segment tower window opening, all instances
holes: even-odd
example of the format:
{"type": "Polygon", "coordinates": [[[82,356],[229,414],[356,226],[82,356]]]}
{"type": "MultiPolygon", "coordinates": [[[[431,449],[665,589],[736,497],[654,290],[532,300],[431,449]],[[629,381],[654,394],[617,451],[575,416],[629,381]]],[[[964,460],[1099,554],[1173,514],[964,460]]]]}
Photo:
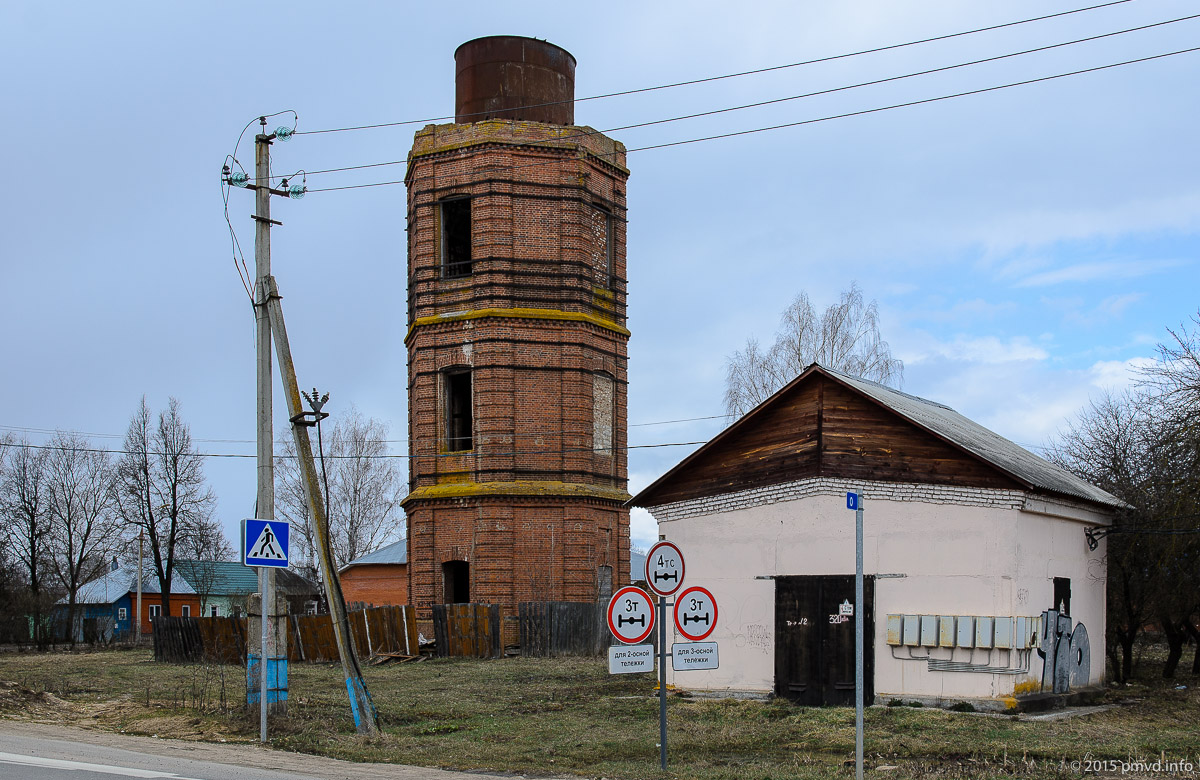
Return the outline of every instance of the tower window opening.
{"type": "Polygon", "coordinates": [[[469,603],[470,599],[469,585],[470,581],[469,570],[469,563],[465,561],[447,561],[442,564],[443,573],[444,603],[469,603]]]}
{"type": "Polygon", "coordinates": [[[451,278],[469,276],[472,272],[471,198],[458,198],[444,201],[439,204],[441,234],[441,261],[443,278],[451,278]]]}
{"type": "Polygon", "coordinates": [[[615,287],[616,255],[616,221],[612,214],[598,206],[593,213],[593,231],[598,250],[594,254],[595,278],[596,284],[611,289],[615,287]]]}
{"type": "Polygon", "coordinates": [[[445,389],[446,429],[447,450],[453,452],[473,449],[472,379],[470,371],[446,372],[444,381],[445,389]]]}

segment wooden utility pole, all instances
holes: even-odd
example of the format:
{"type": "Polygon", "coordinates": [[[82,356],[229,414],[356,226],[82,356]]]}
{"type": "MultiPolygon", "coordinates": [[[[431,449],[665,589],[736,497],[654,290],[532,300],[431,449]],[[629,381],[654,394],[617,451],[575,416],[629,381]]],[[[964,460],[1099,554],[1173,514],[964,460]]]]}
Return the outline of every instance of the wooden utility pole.
{"type": "Polygon", "coordinates": [[[285,326],[280,299],[274,278],[268,281],[268,307],[284,391],[290,417],[298,462],[314,528],[318,540],[317,549],[341,662],[357,731],[362,734],[379,735],[378,715],[366,687],[350,637],[347,612],[331,549],[328,524],[309,437],[285,326]]]}

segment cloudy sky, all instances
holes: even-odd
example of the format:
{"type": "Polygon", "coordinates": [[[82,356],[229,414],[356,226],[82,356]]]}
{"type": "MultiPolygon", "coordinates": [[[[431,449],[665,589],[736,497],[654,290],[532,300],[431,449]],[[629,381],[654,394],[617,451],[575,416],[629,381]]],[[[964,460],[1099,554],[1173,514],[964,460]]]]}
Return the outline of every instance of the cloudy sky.
{"type": "MultiPolygon", "coordinates": [[[[783,308],[802,290],[823,308],[854,280],[880,306],[883,333],[905,365],[904,390],[947,404],[1027,447],[1039,447],[1094,394],[1130,383],[1130,371],[1199,306],[1200,188],[1197,142],[1200,51],[909,107],[813,121],[1186,50],[1200,42],[1200,18],[1040,52],[702,118],[622,130],[613,128],[891,78],[1162,22],[1200,12],[1190,0],[1129,0],[1098,9],[977,34],[707,83],[577,103],[576,122],[610,132],[631,149],[783,124],[807,124],[718,140],[631,152],[629,193],[630,439],[633,445],[707,440],[721,428],[721,415],[725,358],[753,335],[769,343],[783,308]]],[[[254,348],[252,311],[234,266],[219,184],[220,166],[246,124],[261,114],[294,109],[302,131],[414,120],[386,128],[300,136],[274,148],[276,173],[403,160],[423,121],[453,113],[454,48],[477,36],[511,33],[548,39],[576,55],[578,98],[842,55],[1082,8],[1088,1],[812,0],[772,3],[342,3],[58,3],[9,0],[0,5],[0,136],[8,184],[0,194],[3,327],[0,430],[44,442],[56,429],[85,432],[96,445],[115,449],[141,396],[157,411],[176,396],[203,452],[253,454],[254,348]]],[[[405,191],[394,184],[274,201],[273,255],[301,385],[330,391],[333,412],[351,405],[390,424],[393,453],[405,453],[405,191]]],[[[214,456],[206,466],[228,531],[254,509],[254,460],[214,456]]],[[[695,447],[632,449],[631,488],[636,493],[695,447]]],[[[401,180],[402,164],[309,177],[311,189],[401,180]]],[[[252,197],[235,191],[229,215],[252,265],[252,197]]],[[[653,521],[634,517],[634,544],[654,539],[653,521]]],[[[237,156],[250,169],[254,152],[244,139],[237,156]]],[[[287,418],[277,395],[276,431],[287,418]]]]}

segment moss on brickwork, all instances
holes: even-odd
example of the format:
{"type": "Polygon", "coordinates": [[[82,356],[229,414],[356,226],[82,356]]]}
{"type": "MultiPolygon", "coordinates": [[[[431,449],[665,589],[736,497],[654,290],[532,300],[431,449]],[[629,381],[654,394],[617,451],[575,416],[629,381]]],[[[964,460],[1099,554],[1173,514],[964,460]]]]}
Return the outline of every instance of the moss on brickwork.
{"type": "Polygon", "coordinates": [[[568,483],[557,481],[515,481],[509,482],[462,483],[458,482],[421,487],[412,491],[402,502],[405,506],[413,501],[484,496],[561,496],[604,499],[625,503],[631,496],[627,491],[586,484],[568,483]]]}
{"type": "Polygon", "coordinates": [[[589,314],[548,309],[520,308],[502,309],[496,308],[474,310],[457,312],[418,318],[411,324],[405,339],[406,345],[417,328],[430,325],[460,321],[490,318],[533,319],[587,322],[627,337],[631,335],[629,330],[611,321],[589,314]]]}

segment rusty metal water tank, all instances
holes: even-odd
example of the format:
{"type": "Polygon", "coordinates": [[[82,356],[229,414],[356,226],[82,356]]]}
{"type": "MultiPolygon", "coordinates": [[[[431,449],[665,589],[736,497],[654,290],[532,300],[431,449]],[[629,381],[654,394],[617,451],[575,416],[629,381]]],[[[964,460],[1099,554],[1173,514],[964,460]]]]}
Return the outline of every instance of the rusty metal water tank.
{"type": "Polygon", "coordinates": [[[456,123],[469,123],[491,118],[524,120],[561,125],[573,125],[573,113],[575,58],[566,50],[545,41],[518,36],[489,36],[468,41],[456,49],[456,123]]]}

